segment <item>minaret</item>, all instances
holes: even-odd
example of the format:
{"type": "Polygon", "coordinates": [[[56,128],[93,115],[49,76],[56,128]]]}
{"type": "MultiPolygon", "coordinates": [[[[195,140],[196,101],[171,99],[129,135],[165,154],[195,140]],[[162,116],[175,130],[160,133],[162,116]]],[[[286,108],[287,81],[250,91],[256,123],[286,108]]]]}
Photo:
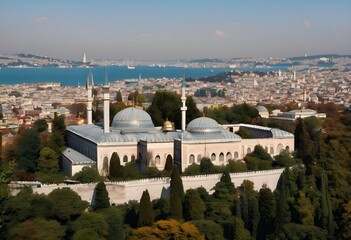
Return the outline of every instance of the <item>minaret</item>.
{"type": "Polygon", "coordinates": [[[109,127],[110,122],[109,105],[110,103],[109,84],[107,72],[107,66],[105,65],[104,81],[102,89],[103,91],[103,95],[104,119],[104,133],[108,133],[110,132],[109,127]]]}
{"type": "Polygon", "coordinates": [[[296,81],[296,70],[294,68],[293,77],[293,81],[296,81]]]}
{"type": "Polygon", "coordinates": [[[87,101],[88,99],[87,106],[87,124],[92,124],[92,111],[93,93],[93,86],[94,84],[93,79],[93,75],[91,71],[90,71],[88,76],[87,79],[86,85],[87,93],[87,101]]]}
{"type": "Polygon", "coordinates": [[[86,58],[86,54],[84,52],[83,57],[82,61],[84,65],[85,64],[87,63],[86,58]]]}
{"type": "Polygon", "coordinates": [[[186,104],[185,87],[186,89],[185,73],[184,71],[183,75],[182,86],[181,85],[182,89],[182,94],[181,98],[182,104],[181,110],[182,118],[181,126],[182,126],[181,130],[184,131],[185,131],[186,123],[186,111],[187,109],[186,104]]]}

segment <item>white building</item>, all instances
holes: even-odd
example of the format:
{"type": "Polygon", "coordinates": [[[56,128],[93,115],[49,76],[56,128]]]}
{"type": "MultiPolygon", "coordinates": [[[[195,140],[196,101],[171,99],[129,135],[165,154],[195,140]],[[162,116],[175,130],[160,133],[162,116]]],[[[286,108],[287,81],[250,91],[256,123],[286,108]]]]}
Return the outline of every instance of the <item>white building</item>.
{"type": "MultiPolygon", "coordinates": [[[[104,127],[91,124],[72,126],[67,127],[67,143],[68,147],[63,153],[63,171],[70,176],[79,171],[82,167],[95,165],[101,175],[108,175],[110,160],[113,153],[117,152],[122,164],[138,159],[140,169],[144,171],[147,167],[154,166],[163,171],[168,156],[172,157],[173,163],[183,170],[193,163],[199,163],[203,157],[209,157],[215,165],[224,165],[231,159],[242,159],[253,150],[256,145],[261,145],[272,155],[278,155],[283,149],[294,150],[294,135],[285,131],[258,126],[245,124],[221,126],[214,119],[203,117],[192,120],[185,128],[185,115],[187,109],[185,105],[185,79],[183,79],[182,90],[182,130],[175,130],[170,121],[165,121],[163,128],[155,127],[150,116],[146,111],[133,107],[122,110],[114,116],[111,127],[108,122],[109,114],[104,114],[104,127]],[[254,138],[250,139],[243,139],[234,132],[241,127],[246,128],[254,138]]],[[[109,100],[107,74],[105,72],[104,93],[104,112],[109,112],[109,100]]],[[[91,75],[88,79],[90,84],[91,75]]],[[[90,87],[88,93],[91,94],[90,87]]]]}

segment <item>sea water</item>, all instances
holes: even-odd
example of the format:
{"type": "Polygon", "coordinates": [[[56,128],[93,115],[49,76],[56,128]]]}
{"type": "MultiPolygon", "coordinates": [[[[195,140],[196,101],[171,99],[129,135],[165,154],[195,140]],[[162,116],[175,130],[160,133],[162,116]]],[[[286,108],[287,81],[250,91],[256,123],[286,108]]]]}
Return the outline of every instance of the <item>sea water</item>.
{"type": "MultiPolygon", "coordinates": [[[[96,84],[102,84],[104,77],[104,67],[86,68],[49,68],[45,67],[43,68],[0,68],[0,84],[18,84],[25,83],[48,82],[59,82],[64,86],[71,86],[84,85],[90,70],[93,74],[94,82],[96,84]]],[[[187,78],[199,78],[209,76],[213,76],[221,72],[234,70],[227,68],[185,68],[168,66],[164,67],[136,66],[135,69],[129,69],[125,66],[110,66],[108,69],[108,77],[109,81],[115,81],[125,79],[152,78],[182,78],[184,70],[187,78]]],[[[279,69],[242,69],[240,70],[259,71],[274,71],[279,69]]]]}

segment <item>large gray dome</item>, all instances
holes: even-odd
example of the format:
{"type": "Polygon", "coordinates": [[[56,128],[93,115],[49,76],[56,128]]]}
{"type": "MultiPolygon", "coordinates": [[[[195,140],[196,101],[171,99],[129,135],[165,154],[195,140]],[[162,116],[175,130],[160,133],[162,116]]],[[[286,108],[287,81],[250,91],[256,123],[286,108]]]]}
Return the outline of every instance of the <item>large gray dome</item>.
{"type": "Polygon", "coordinates": [[[194,133],[207,133],[220,132],[221,130],[221,129],[218,123],[214,120],[210,118],[206,117],[202,117],[192,120],[187,126],[187,131],[194,133]]]}
{"type": "Polygon", "coordinates": [[[111,126],[112,128],[123,129],[140,129],[155,128],[155,127],[149,114],[146,112],[140,109],[134,107],[130,107],[120,111],[114,117],[111,126]]]}

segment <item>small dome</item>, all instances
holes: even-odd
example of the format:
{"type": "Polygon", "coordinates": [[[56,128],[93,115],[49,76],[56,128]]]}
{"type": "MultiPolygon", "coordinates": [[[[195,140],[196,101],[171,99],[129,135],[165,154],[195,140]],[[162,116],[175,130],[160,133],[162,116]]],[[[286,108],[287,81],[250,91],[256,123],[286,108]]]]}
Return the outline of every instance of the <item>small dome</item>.
{"type": "Polygon", "coordinates": [[[173,122],[171,122],[167,120],[166,120],[163,125],[162,130],[166,132],[170,131],[174,131],[175,130],[174,126],[175,125],[171,123],[173,122]]]}
{"type": "Polygon", "coordinates": [[[220,132],[221,130],[221,129],[218,123],[214,120],[210,118],[206,117],[201,117],[193,120],[187,125],[187,129],[189,132],[196,133],[200,133],[220,132]]]}
{"type": "Polygon", "coordinates": [[[257,111],[260,113],[268,113],[268,111],[266,107],[262,106],[258,105],[260,106],[256,106],[257,111]]]}
{"type": "Polygon", "coordinates": [[[155,128],[155,127],[149,114],[145,111],[134,107],[130,107],[123,110],[122,110],[115,115],[112,122],[111,127],[119,129],[136,129],[155,128]]]}

